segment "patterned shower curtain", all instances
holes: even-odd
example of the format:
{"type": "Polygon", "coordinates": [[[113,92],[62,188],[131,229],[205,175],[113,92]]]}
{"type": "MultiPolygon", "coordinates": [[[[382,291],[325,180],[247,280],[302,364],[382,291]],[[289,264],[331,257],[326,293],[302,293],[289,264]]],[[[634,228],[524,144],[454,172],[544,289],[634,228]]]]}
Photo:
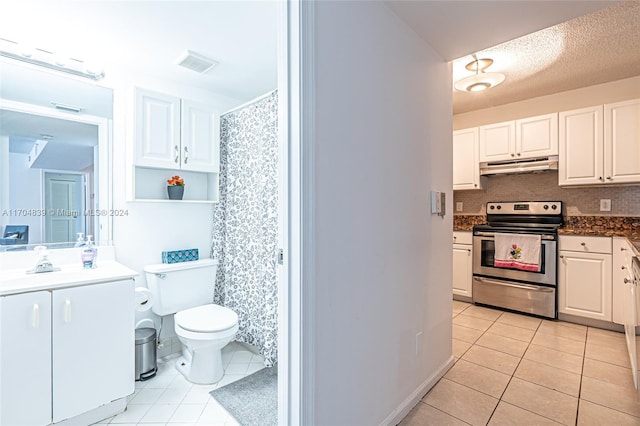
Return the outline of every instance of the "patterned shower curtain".
{"type": "Polygon", "coordinates": [[[228,307],[239,315],[239,329],[236,340],[257,346],[265,359],[265,365],[270,366],[277,362],[277,294],[276,258],[278,223],[278,183],[277,92],[274,91],[251,104],[221,117],[219,203],[214,205],[211,257],[218,260],[214,303],[228,307]]]}

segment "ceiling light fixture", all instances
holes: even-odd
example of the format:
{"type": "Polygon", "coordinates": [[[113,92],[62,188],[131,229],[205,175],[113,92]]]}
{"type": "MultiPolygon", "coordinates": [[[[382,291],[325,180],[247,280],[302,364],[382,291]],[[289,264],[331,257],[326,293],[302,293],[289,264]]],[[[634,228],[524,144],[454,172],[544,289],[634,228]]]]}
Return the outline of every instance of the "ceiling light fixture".
{"type": "Polygon", "coordinates": [[[501,83],[505,80],[505,75],[501,73],[485,72],[485,69],[493,64],[493,60],[488,58],[483,58],[479,59],[474,55],[474,60],[466,65],[465,68],[470,71],[475,71],[476,74],[463,78],[455,82],[454,86],[456,90],[466,92],[476,92],[485,90],[489,88],[494,87],[501,83]]]}
{"type": "Polygon", "coordinates": [[[0,56],[59,71],[74,75],[91,79],[95,81],[102,79],[105,75],[103,70],[98,67],[89,67],[82,61],[73,58],[63,59],[44,49],[28,49],[13,41],[0,38],[0,56]]]}

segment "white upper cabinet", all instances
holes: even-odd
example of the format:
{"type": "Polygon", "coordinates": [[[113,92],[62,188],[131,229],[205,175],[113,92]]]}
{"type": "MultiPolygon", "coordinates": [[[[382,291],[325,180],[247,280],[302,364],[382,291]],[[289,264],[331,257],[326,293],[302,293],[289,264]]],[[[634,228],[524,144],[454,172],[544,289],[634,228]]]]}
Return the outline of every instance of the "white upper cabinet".
{"type": "Polygon", "coordinates": [[[604,105],[604,122],[605,182],[614,183],[630,183],[640,182],[640,99],[604,105]]]}
{"type": "Polygon", "coordinates": [[[183,170],[210,173],[219,171],[219,115],[214,107],[143,89],[135,88],[135,166],[183,170]]]}
{"type": "Polygon", "coordinates": [[[550,114],[483,126],[479,127],[480,153],[480,162],[489,162],[524,159],[558,155],[558,115],[554,113],[550,114]]]}
{"type": "Polygon", "coordinates": [[[453,189],[458,190],[481,189],[479,163],[478,128],[472,128],[453,132],[453,189]]]}
{"type": "Polygon", "coordinates": [[[611,104],[607,104],[560,113],[559,140],[560,147],[559,160],[559,185],[586,185],[640,182],[640,99],[611,104]]]}

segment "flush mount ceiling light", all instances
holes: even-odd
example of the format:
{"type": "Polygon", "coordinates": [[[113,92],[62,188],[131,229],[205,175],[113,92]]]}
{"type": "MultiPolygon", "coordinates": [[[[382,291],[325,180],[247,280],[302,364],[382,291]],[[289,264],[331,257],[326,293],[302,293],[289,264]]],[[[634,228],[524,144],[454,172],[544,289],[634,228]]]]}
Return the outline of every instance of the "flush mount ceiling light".
{"type": "Polygon", "coordinates": [[[210,70],[218,64],[218,62],[199,54],[189,50],[185,50],[176,60],[175,63],[180,66],[184,67],[193,71],[204,74],[210,70]]]}
{"type": "Polygon", "coordinates": [[[486,72],[484,70],[493,64],[493,60],[488,58],[483,58],[479,59],[474,56],[474,60],[466,65],[465,68],[470,71],[475,71],[476,74],[463,78],[455,82],[454,86],[456,90],[466,92],[475,92],[482,91],[495,86],[501,83],[505,80],[505,75],[500,73],[486,72]]]}

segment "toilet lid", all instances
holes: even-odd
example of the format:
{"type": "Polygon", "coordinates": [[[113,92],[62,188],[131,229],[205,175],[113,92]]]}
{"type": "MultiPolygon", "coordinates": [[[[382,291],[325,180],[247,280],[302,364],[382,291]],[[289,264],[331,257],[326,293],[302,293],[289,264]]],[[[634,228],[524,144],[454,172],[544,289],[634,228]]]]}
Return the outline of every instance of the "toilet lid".
{"type": "Polygon", "coordinates": [[[238,323],[238,317],[235,312],[228,308],[213,304],[204,305],[192,308],[176,313],[174,318],[179,327],[189,331],[198,332],[212,332],[223,331],[232,327],[238,323]]]}

